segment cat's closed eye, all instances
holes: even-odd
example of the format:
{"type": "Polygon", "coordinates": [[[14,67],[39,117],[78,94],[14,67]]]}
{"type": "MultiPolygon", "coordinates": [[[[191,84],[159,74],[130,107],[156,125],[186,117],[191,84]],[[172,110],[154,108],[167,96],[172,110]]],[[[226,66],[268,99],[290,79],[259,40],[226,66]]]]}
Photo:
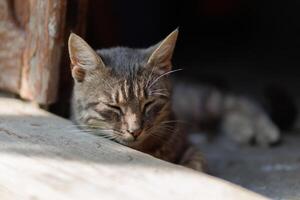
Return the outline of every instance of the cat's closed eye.
{"type": "Polygon", "coordinates": [[[117,122],[120,118],[120,114],[118,114],[118,113],[111,110],[110,110],[104,109],[106,110],[96,110],[102,118],[103,118],[108,121],[116,121],[117,119],[117,122]]]}
{"type": "Polygon", "coordinates": [[[144,106],[144,113],[146,117],[154,117],[154,115],[155,115],[161,111],[165,104],[163,102],[157,101],[151,101],[147,103],[144,106]]]}
{"type": "Polygon", "coordinates": [[[103,118],[108,121],[116,121],[120,120],[120,118],[122,114],[122,110],[119,106],[108,104],[103,104],[105,105],[104,109],[103,107],[99,108],[100,107],[95,107],[95,111],[103,118]]]}
{"type": "Polygon", "coordinates": [[[116,112],[120,115],[124,113],[123,112],[121,108],[122,107],[120,107],[116,105],[106,104],[107,108],[108,107],[115,112],[116,112]]]}
{"type": "Polygon", "coordinates": [[[145,113],[149,112],[149,111],[155,102],[156,101],[151,100],[153,101],[148,101],[143,107],[143,112],[145,113]]]}

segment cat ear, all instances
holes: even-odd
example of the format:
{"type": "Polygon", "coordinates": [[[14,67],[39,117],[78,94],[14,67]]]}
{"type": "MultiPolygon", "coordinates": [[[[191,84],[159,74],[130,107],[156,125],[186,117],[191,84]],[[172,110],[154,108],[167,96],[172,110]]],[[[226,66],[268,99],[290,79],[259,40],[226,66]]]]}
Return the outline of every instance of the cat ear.
{"type": "Polygon", "coordinates": [[[104,68],[105,66],[101,58],[96,53],[82,38],[77,35],[73,33],[71,33],[69,37],[68,44],[68,46],[69,54],[72,66],[72,74],[73,78],[79,82],[83,81],[87,71],[97,69],[95,68],[100,67],[104,68]]]}
{"type": "Polygon", "coordinates": [[[152,49],[152,53],[146,65],[157,68],[156,71],[157,73],[162,74],[171,71],[172,66],[171,61],[173,53],[175,48],[176,42],[178,35],[178,28],[177,28],[162,41],[153,47],[150,48],[151,51],[152,49]]]}

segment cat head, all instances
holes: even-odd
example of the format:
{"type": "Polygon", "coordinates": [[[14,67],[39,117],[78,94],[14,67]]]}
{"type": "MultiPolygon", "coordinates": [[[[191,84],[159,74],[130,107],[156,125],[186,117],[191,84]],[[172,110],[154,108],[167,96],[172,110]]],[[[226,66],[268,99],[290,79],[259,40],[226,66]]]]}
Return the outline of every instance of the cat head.
{"type": "Polygon", "coordinates": [[[171,61],[177,38],[178,30],[175,30],[162,41],[155,45],[146,49],[135,49],[119,47],[95,51],[81,38],[73,33],[70,35],[68,45],[72,68],[72,75],[74,80],[73,115],[75,121],[83,127],[95,133],[129,146],[142,141],[148,137],[156,134],[160,131],[169,131],[166,121],[171,114],[171,86],[168,74],[172,72],[172,66],[171,61]]]}

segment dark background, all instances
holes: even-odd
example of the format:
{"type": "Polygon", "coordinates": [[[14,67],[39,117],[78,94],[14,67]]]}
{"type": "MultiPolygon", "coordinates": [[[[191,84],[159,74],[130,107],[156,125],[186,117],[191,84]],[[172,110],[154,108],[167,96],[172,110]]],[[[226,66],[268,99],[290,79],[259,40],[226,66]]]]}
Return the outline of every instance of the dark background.
{"type": "MultiPolygon", "coordinates": [[[[300,78],[300,34],[300,1],[294,0],[278,1],[262,0],[152,0],[90,0],[87,16],[87,22],[85,39],[95,49],[117,46],[123,46],[143,48],[154,44],[160,41],[179,26],[180,32],[173,60],[174,67],[185,69],[175,74],[184,80],[212,84],[227,91],[254,97],[266,105],[271,105],[276,108],[282,119],[291,117],[296,114],[293,110],[299,99],[300,78]]],[[[66,117],[67,109],[60,113],[62,106],[54,107],[53,111],[66,117]]],[[[66,94],[64,85],[62,95],[64,100],[70,97],[66,94]]]]}
{"type": "Polygon", "coordinates": [[[299,74],[300,53],[299,49],[300,39],[299,33],[300,29],[300,2],[295,0],[280,1],[256,0],[187,0],[183,1],[135,0],[124,1],[120,0],[101,1],[90,0],[86,40],[95,48],[104,48],[113,46],[146,47],[161,40],[176,28],[180,26],[180,34],[174,58],[174,67],[184,68],[182,76],[192,77],[197,80],[217,83],[220,87],[229,87],[239,92],[258,93],[270,84],[284,86],[286,90],[291,90],[294,94],[299,87],[299,74]]]}

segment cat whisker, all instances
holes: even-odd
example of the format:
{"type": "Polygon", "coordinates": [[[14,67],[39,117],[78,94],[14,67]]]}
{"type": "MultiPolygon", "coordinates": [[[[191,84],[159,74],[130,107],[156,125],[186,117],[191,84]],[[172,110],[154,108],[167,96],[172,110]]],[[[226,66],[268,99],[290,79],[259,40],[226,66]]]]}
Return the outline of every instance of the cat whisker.
{"type": "Polygon", "coordinates": [[[68,132],[71,133],[94,133],[91,131],[77,130],[78,131],[73,130],[73,131],[68,132]]]}
{"type": "Polygon", "coordinates": [[[175,69],[177,70],[172,70],[165,73],[156,78],[149,86],[149,87],[146,88],[151,88],[159,79],[169,74],[183,70],[184,69],[175,69]]]}
{"type": "Polygon", "coordinates": [[[122,134],[119,130],[111,129],[100,129],[96,127],[98,126],[82,126],[85,128],[89,128],[87,129],[81,129],[79,126],[78,129],[74,129],[70,130],[67,129],[68,132],[75,133],[79,132],[90,133],[95,133],[102,136],[108,136],[106,135],[110,132],[114,132],[113,133],[118,135],[122,135],[122,134]],[[106,133],[103,133],[104,132],[106,133]]]}
{"type": "MultiPolygon", "coordinates": [[[[73,126],[64,126],[63,129],[67,129],[68,130],[70,128],[79,128],[79,127],[75,125],[73,126]]],[[[59,127],[55,128],[51,128],[55,130],[56,129],[57,130],[61,130],[62,128],[63,127],[59,127]]]]}
{"type": "Polygon", "coordinates": [[[81,126],[87,126],[89,125],[81,124],[74,124],[70,125],[64,127],[68,127],[81,126]]]}
{"type": "Polygon", "coordinates": [[[156,67],[153,67],[150,74],[146,84],[145,88],[148,88],[148,86],[152,78],[152,77],[154,70],[156,67]]]}
{"type": "Polygon", "coordinates": [[[161,129],[166,131],[173,132],[174,130],[174,128],[166,127],[161,127],[161,129]]]}
{"type": "Polygon", "coordinates": [[[162,121],[161,124],[165,124],[174,123],[181,123],[188,124],[188,122],[181,120],[171,120],[169,121],[162,121]]]}
{"type": "Polygon", "coordinates": [[[161,129],[166,130],[172,132],[175,130],[175,127],[171,125],[168,125],[164,124],[163,126],[162,123],[159,127],[160,131],[161,129]]]}
{"type": "Polygon", "coordinates": [[[154,95],[160,96],[164,96],[169,97],[169,95],[164,93],[154,92],[152,93],[151,91],[150,96],[156,96],[154,95]]]}
{"type": "Polygon", "coordinates": [[[71,127],[72,129],[72,127],[85,128],[103,128],[103,126],[91,125],[75,125],[71,126],[67,126],[67,127],[71,127]]]}
{"type": "Polygon", "coordinates": [[[156,92],[169,91],[168,89],[156,89],[154,90],[149,91],[151,92],[156,92]]]}
{"type": "Polygon", "coordinates": [[[116,135],[122,135],[122,132],[118,130],[114,129],[94,129],[94,131],[97,131],[102,132],[102,131],[107,133],[104,134],[109,134],[111,132],[115,134],[116,135]]]}
{"type": "Polygon", "coordinates": [[[66,129],[64,130],[71,131],[87,131],[89,129],[82,129],[74,127],[71,129],[66,129]]]}
{"type": "Polygon", "coordinates": [[[153,137],[156,137],[154,138],[158,139],[163,142],[167,140],[167,137],[162,137],[164,136],[154,133],[149,134],[153,137]]]}

